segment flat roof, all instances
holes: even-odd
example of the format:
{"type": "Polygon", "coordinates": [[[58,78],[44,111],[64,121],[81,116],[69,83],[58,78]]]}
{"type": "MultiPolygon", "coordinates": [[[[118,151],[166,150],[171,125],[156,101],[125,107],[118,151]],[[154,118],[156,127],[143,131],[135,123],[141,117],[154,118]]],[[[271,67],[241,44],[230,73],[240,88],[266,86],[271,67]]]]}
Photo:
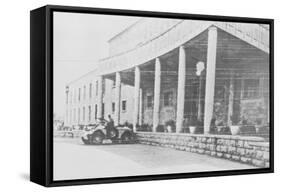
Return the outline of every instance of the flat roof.
{"type": "Polygon", "coordinates": [[[108,40],[109,43],[126,32],[127,31],[129,30],[137,24],[142,20],[144,19],[142,18],[140,18],[140,19],[134,22],[130,25],[124,29],[122,30],[118,33],[112,37],[108,40]]]}

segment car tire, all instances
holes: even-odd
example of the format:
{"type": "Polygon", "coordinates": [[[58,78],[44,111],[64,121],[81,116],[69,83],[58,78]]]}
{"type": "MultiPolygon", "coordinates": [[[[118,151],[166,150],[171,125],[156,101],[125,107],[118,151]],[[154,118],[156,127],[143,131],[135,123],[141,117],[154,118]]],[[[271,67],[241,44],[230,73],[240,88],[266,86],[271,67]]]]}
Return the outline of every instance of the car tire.
{"type": "Polygon", "coordinates": [[[115,128],[110,128],[108,131],[108,137],[112,140],[114,140],[118,138],[118,130],[115,128]]]}
{"type": "Polygon", "coordinates": [[[132,140],[132,135],[128,132],[127,132],[123,133],[123,135],[121,137],[122,143],[130,143],[132,140]]]}
{"type": "Polygon", "coordinates": [[[84,144],[89,145],[90,143],[90,141],[86,139],[85,140],[82,136],[82,140],[84,144]]]}
{"type": "Polygon", "coordinates": [[[96,131],[98,132],[93,133],[91,137],[91,144],[102,144],[104,139],[105,139],[105,135],[100,131],[96,131]]]}

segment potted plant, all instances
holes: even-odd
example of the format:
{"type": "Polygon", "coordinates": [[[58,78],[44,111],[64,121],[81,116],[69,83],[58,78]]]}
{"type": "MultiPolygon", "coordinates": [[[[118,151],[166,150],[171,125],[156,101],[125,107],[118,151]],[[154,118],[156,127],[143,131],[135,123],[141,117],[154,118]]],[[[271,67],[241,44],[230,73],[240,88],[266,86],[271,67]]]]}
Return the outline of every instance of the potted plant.
{"type": "Polygon", "coordinates": [[[238,115],[232,115],[231,117],[231,121],[230,130],[232,135],[238,135],[240,132],[240,126],[241,128],[240,123],[240,119],[238,115]]]}
{"type": "Polygon", "coordinates": [[[197,124],[197,120],[195,118],[191,118],[189,124],[189,130],[191,134],[195,134],[196,132],[197,124]]]}
{"type": "Polygon", "coordinates": [[[174,120],[170,120],[166,122],[165,123],[165,132],[175,132],[175,126],[176,128],[175,124],[175,121],[174,120]]]}
{"type": "Polygon", "coordinates": [[[158,125],[156,128],[156,132],[164,132],[165,131],[164,126],[165,125],[158,125]]]}

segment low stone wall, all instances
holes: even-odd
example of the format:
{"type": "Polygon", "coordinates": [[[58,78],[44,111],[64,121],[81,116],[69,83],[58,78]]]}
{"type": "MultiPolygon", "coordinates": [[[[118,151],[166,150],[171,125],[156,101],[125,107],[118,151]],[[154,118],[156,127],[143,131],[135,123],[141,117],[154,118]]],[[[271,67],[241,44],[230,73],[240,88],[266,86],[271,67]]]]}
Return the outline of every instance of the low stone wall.
{"type": "Polygon", "coordinates": [[[81,137],[83,133],[83,130],[70,130],[72,131],[68,130],[70,131],[60,130],[54,130],[53,135],[55,137],[73,137],[71,138],[77,137],[81,137]]]}
{"type": "Polygon", "coordinates": [[[172,148],[179,150],[186,151],[218,157],[240,162],[252,165],[259,167],[269,167],[269,143],[264,140],[263,138],[257,137],[231,136],[233,135],[203,135],[195,134],[179,133],[181,134],[173,133],[163,133],[141,132],[136,132],[137,140],[139,143],[172,148]]]}

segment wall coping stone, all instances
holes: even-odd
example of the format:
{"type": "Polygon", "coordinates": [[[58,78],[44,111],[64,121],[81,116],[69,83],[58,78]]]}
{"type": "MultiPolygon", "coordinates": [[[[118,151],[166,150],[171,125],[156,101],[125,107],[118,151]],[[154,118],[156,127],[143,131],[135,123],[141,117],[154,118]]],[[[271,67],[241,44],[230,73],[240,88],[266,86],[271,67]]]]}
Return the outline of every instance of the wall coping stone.
{"type": "Polygon", "coordinates": [[[269,146],[269,143],[259,143],[265,141],[265,139],[261,137],[248,136],[230,135],[224,135],[206,134],[200,134],[182,133],[172,133],[154,132],[145,132],[137,131],[136,134],[152,135],[167,136],[180,136],[197,137],[204,137],[220,139],[225,139],[240,140],[249,141],[253,141],[256,143],[251,143],[251,145],[260,146],[269,146]]]}

